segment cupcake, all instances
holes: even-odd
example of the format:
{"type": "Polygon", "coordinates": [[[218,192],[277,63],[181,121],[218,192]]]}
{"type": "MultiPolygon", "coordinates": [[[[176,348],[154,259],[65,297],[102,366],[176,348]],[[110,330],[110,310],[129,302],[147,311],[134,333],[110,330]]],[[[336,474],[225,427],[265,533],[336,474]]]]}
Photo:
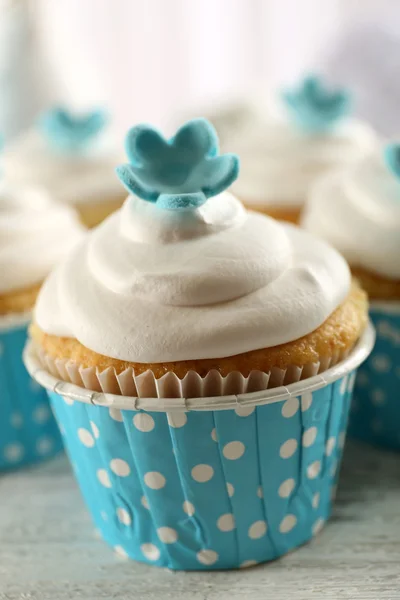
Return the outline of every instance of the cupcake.
{"type": "Polygon", "coordinates": [[[83,229],[71,208],[51,202],[44,192],[31,188],[7,188],[4,184],[0,190],[0,395],[0,471],[35,462],[53,455],[62,448],[57,428],[51,414],[47,397],[40,386],[30,378],[22,363],[22,353],[31,312],[41,283],[50,270],[83,234],[83,229]]]}
{"type": "Polygon", "coordinates": [[[138,560],[175,569],[214,569],[243,567],[275,558],[308,540],[319,531],[330,512],[332,487],[335,483],[343,445],[354,370],[368,353],[371,342],[365,295],[351,278],[346,262],[334,249],[298,228],[246,210],[226,189],[238,175],[238,159],[233,155],[219,155],[215,132],[205,119],[198,119],[185,124],[170,141],[145,125],[129,131],[126,144],[129,163],[118,168],[118,176],[130,193],[123,207],[92,232],[49,277],[40,293],[24,361],[32,374],[49,392],[81,489],[97,527],[117,552],[138,560]]]}
{"type": "Polygon", "coordinates": [[[321,236],[332,244],[348,259],[354,274],[371,298],[370,315],[377,329],[377,337],[375,349],[360,371],[356,386],[351,425],[351,432],[361,439],[391,448],[400,449],[400,436],[399,432],[400,410],[398,399],[400,387],[400,159],[400,147],[394,143],[383,147],[366,157],[350,168],[333,172],[317,182],[310,195],[303,219],[303,224],[306,229],[321,236]]]}
{"type": "Polygon", "coordinates": [[[317,177],[334,167],[350,164],[359,159],[371,150],[377,138],[370,127],[364,123],[349,117],[351,104],[348,92],[344,90],[328,90],[320,79],[313,77],[305,79],[297,89],[286,91],[282,94],[282,105],[266,121],[264,125],[259,124],[244,135],[240,134],[236,140],[230,139],[232,145],[241,155],[241,174],[232,190],[242,200],[247,207],[284,220],[298,222],[300,213],[311,186],[317,177]]]}
{"type": "Polygon", "coordinates": [[[91,227],[99,223],[109,214],[121,206],[124,198],[114,172],[119,157],[107,128],[107,119],[104,112],[97,111],[81,116],[73,115],[63,108],[54,108],[41,116],[35,127],[23,134],[4,151],[3,160],[5,176],[13,182],[40,185],[56,200],[74,206],[86,226],[91,227]]]}

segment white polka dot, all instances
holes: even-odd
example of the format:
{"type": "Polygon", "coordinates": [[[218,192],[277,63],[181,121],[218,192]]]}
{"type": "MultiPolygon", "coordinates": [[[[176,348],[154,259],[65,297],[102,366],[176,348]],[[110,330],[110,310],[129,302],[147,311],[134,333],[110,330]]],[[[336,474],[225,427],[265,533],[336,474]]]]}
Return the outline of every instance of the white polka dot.
{"type": "Polygon", "coordinates": [[[136,429],[142,432],[149,432],[153,430],[155,426],[154,420],[152,416],[146,413],[139,412],[134,415],[133,419],[133,423],[136,429]]]}
{"type": "Polygon", "coordinates": [[[112,419],[118,422],[123,422],[123,417],[121,412],[119,409],[112,407],[110,407],[109,410],[109,414],[112,419]]]}
{"type": "Polygon", "coordinates": [[[315,441],[317,434],[317,428],[314,426],[308,429],[303,433],[302,440],[302,445],[305,447],[310,447],[315,441]]]}
{"type": "Polygon", "coordinates": [[[155,490],[162,489],[166,484],[166,479],[161,473],[156,471],[151,471],[153,472],[147,472],[144,476],[144,481],[146,485],[150,488],[155,490]]]}
{"type": "Polygon", "coordinates": [[[223,454],[226,459],[233,460],[237,460],[243,455],[245,451],[245,447],[243,443],[239,441],[232,441],[225,445],[223,449],[223,454]]]}
{"type": "Polygon", "coordinates": [[[22,458],[24,454],[24,447],[19,443],[14,443],[7,445],[4,449],[4,454],[5,458],[7,461],[12,463],[17,462],[22,459],[22,458]]]}
{"type": "Polygon", "coordinates": [[[202,550],[197,553],[197,560],[201,563],[205,565],[210,566],[216,563],[219,558],[219,557],[218,553],[212,550],[206,549],[202,550]]]}
{"type": "Polygon", "coordinates": [[[387,355],[379,354],[372,357],[371,362],[372,368],[377,372],[382,373],[386,373],[390,371],[392,365],[390,359],[387,355]]]}
{"type": "Polygon", "coordinates": [[[322,529],[325,523],[325,520],[322,518],[318,518],[320,519],[317,519],[312,528],[312,531],[313,535],[317,535],[322,529]]]}
{"type": "Polygon", "coordinates": [[[291,531],[296,525],[297,524],[297,520],[296,516],[292,514],[287,514],[281,522],[279,526],[279,531],[282,533],[287,533],[291,531]]]}
{"type": "Polygon", "coordinates": [[[321,466],[321,462],[317,460],[310,464],[307,468],[307,476],[309,479],[313,479],[317,478],[320,472],[321,466]]]}
{"type": "Polygon", "coordinates": [[[384,404],[386,400],[386,397],[384,391],[380,389],[375,389],[371,391],[370,396],[371,401],[374,405],[379,406],[384,404]]]}
{"type": "Polygon", "coordinates": [[[357,382],[358,386],[363,387],[367,387],[369,383],[369,379],[368,375],[366,371],[362,371],[360,370],[357,375],[357,382]]]}
{"type": "Polygon", "coordinates": [[[251,525],[248,531],[248,536],[252,539],[258,539],[262,537],[266,534],[267,530],[267,523],[263,520],[258,520],[251,525]]]}
{"type": "Polygon", "coordinates": [[[229,497],[232,497],[234,494],[234,486],[230,483],[229,482],[225,485],[227,486],[227,490],[229,497]]]}
{"type": "Polygon", "coordinates": [[[336,438],[333,436],[327,440],[325,448],[325,452],[328,457],[331,456],[335,447],[336,442],[336,438]]]}
{"type": "Polygon", "coordinates": [[[343,448],[345,444],[346,436],[346,432],[341,432],[338,437],[338,444],[339,448],[343,449],[343,448]]]}
{"type": "Polygon", "coordinates": [[[128,526],[133,522],[129,513],[125,508],[119,507],[116,511],[117,516],[119,521],[123,524],[128,526]]]}
{"type": "Polygon", "coordinates": [[[291,457],[296,451],[298,446],[297,442],[294,438],[288,440],[281,445],[279,453],[280,453],[281,458],[282,458],[286,459],[291,457]]]}
{"type": "Polygon", "coordinates": [[[210,465],[204,464],[199,464],[192,468],[191,474],[193,479],[198,482],[203,483],[207,482],[213,477],[214,473],[214,469],[210,465]]]}
{"type": "Polygon", "coordinates": [[[101,517],[104,521],[108,521],[108,516],[106,512],[105,511],[101,511],[100,515],[101,517]]]}
{"type": "Polygon", "coordinates": [[[189,501],[185,500],[182,507],[184,512],[189,516],[193,516],[195,512],[195,508],[193,504],[189,501]]]}
{"type": "Polygon", "coordinates": [[[342,380],[340,386],[340,392],[343,396],[345,394],[347,387],[347,382],[348,378],[346,375],[342,380]]]}
{"type": "Polygon", "coordinates": [[[54,443],[53,439],[48,436],[43,436],[38,440],[36,444],[36,448],[38,453],[43,456],[50,453],[53,448],[54,443]]]}
{"type": "Polygon", "coordinates": [[[248,568],[254,566],[258,564],[258,562],[254,560],[244,560],[239,566],[240,569],[244,568],[248,568]]]}
{"type": "Polygon", "coordinates": [[[45,404],[42,404],[37,406],[33,412],[32,416],[34,421],[39,424],[43,424],[50,420],[51,415],[49,407],[45,404]]]}
{"type": "Polygon", "coordinates": [[[281,412],[282,416],[286,418],[290,418],[294,416],[297,412],[299,409],[300,403],[298,398],[296,397],[291,397],[284,403],[281,412]]]}
{"type": "Polygon", "coordinates": [[[312,394],[311,392],[307,392],[301,396],[301,410],[304,412],[310,408],[312,404],[312,394]]]}
{"type": "Polygon", "coordinates": [[[213,441],[218,442],[218,440],[216,428],[213,428],[211,432],[211,437],[213,441]]]}
{"type": "Polygon", "coordinates": [[[174,413],[168,413],[167,417],[169,425],[174,428],[180,428],[184,426],[187,422],[187,416],[185,412],[178,412],[174,413]]]}
{"type": "Polygon", "coordinates": [[[278,493],[280,497],[285,498],[289,497],[295,487],[295,481],[293,478],[289,478],[282,482],[280,486],[279,485],[278,493]]]}
{"type": "Polygon", "coordinates": [[[96,473],[96,475],[99,481],[103,486],[107,488],[111,488],[112,486],[108,472],[104,469],[98,469],[96,473]]]}
{"type": "Polygon", "coordinates": [[[90,421],[91,428],[95,439],[98,439],[100,434],[99,430],[97,426],[94,422],[90,421]]]}
{"type": "Polygon", "coordinates": [[[116,546],[114,546],[114,550],[117,554],[120,557],[124,558],[128,558],[128,554],[127,553],[122,546],[118,545],[116,546]]]}
{"type": "Polygon", "coordinates": [[[146,509],[150,509],[147,497],[143,495],[141,498],[141,502],[142,506],[146,509]]]}
{"type": "Polygon", "coordinates": [[[145,543],[140,546],[141,551],[142,553],[145,557],[146,558],[151,561],[157,561],[160,557],[160,550],[153,544],[149,543],[145,543]]]}
{"type": "Polygon", "coordinates": [[[95,441],[92,435],[88,430],[83,428],[79,428],[78,431],[78,436],[80,440],[83,445],[89,448],[93,447],[95,443],[95,441]]]}
{"type": "Polygon", "coordinates": [[[258,486],[257,491],[257,496],[261,499],[262,499],[264,495],[263,494],[263,490],[262,486],[258,486]]]}
{"type": "Polygon", "coordinates": [[[115,458],[110,461],[110,467],[113,472],[117,475],[123,477],[127,477],[130,473],[130,468],[128,464],[125,460],[119,458],[115,458]]]}
{"type": "Polygon", "coordinates": [[[74,400],[72,398],[65,396],[63,396],[63,399],[66,404],[70,406],[72,406],[74,404],[74,400]]]}
{"type": "Polygon", "coordinates": [[[157,529],[157,533],[160,540],[161,541],[166,544],[170,544],[175,543],[178,539],[178,534],[176,530],[170,527],[161,527],[157,529]]]}
{"type": "Polygon", "coordinates": [[[20,428],[23,424],[23,418],[21,414],[19,413],[13,413],[10,418],[11,426],[17,429],[20,428]]]}
{"type": "Polygon", "coordinates": [[[318,492],[316,492],[313,497],[312,500],[312,506],[315,510],[316,509],[319,507],[320,497],[320,493],[318,492]]]}
{"type": "Polygon", "coordinates": [[[235,413],[240,417],[246,417],[250,415],[254,412],[255,408],[255,406],[239,406],[235,409],[235,413]]]}
{"type": "Polygon", "coordinates": [[[217,526],[220,531],[227,532],[231,531],[236,528],[235,527],[235,523],[234,516],[232,513],[227,513],[221,516],[220,516],[218,520],[217,521],[217,526]]]}

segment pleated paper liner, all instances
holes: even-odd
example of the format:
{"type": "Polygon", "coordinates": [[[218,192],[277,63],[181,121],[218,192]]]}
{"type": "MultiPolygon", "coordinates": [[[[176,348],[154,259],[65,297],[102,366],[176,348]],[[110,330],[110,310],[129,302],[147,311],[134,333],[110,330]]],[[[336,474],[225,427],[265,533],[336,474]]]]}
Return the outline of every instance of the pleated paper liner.
{"type": "Polygon", "coordinates": [[[376,329],[376,343],[372,353],[359,370],[354,392],[354,398],[349,427],[349,433],[353,437],[372,444],[400,452],[400,302],[371,302],[370,311],[370,317],[376,329]]]}
{"type": "Polygon", "coordinates": [[[348,357],[323,373],[289,385],[257,392],[212,397],[178,398],[130,397],[88,390],[53,376],[42,366],[31,344],[26,347],[24,358],[27,368],[35,379],[48,390],[81,491],[97,528],[104,539],[119,555],[162,567],[192,570],[242,568],[274,559],[303,544],[319,532],[330,515],[344,442],[355,371],[371,350],[375,335],[370,326],[348,357]]]}
{"type": "Polygon", "coordinates": [[[0,470],[9,470],[39,462],[53,456],[62,450],[62,444],[58,429],[51,411],[47,395],[43,389],[35,380],[31,379],[22,362],[22,353],[27,337],[27,330],[31,314],[17,314],[0,316],[0,470]]]}
{"type": "Polygon", "coordinates": [[[292,384],[325,372],[346,358],[350,352],[336,352],[330,357],[321,357],[319,362],[310,363],[301,368],[294,365],[285,370],[274,368],[269,373],[253,370],[247,378],[238,372],[233,372],[224,377],[217,370],[212,370],[203,377],[194,371],[189,371],[183,379],[171,372],[164,375],[160,378],[156,378],[151,369],[137,376],[133,368],[129,368],[118,375],[112,366],[102,371],[95,367],[85,368],[73,361],[53,358],[37,347],[37,355],[43,367],[55,377],[93,391],[131,396],[163,398],[178,398],[222,396],[255,392],[292,384]]]}

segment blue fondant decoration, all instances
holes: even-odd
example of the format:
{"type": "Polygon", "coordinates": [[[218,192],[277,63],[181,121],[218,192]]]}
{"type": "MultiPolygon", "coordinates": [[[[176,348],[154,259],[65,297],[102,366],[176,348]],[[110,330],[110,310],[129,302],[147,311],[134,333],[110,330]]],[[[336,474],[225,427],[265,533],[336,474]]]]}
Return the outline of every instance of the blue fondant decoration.
{"type": "Polygon", "coordinates": [[[386,145],[383,150],[383,155],[384,161],[387,167],[395,177],[400,179],[400,143],[392,143],[386,145]]]}
{"type": "Polygon", "coordinates": [[[202,205],[208,198],[216,195],[223,191],[237,178],[239,170],[239,158],[233,154],[218,155],[218,140],[215,130],[207,120],[201,118],[192,120],[183,125],[171,139],[167,140],[156,130],[146,125],[138,125],[128,132],[125,145],[129,163],[118,167],[116,171],[119,178],[128,191],[147,201],[155,203],[162,208],[170,210],[190,210],[202,205]]]}
{"type": "Polygon", "coordinates": [[[290,114],[295,124],[305,132],[314,133],[324,132],[330,129],[342,118],[349,112],[351,105],[351,97],[349,92],[343,89],[333,90],[327,89],[322,79],[315,76],[311,76],[304,79],[298,88],[293,90],[287,90],[283,92],[283,99],[290,114]]]}
{"type": "Polygon", "coordinates": [[[96,110],[86,114],[77,116],[72,114],[64,108],[60,107],[56,107],[43,114],[39,120],[39,126],[44,135],[52,147],[60,151],[68,153],[76,153],[86,148],[98,135],[102,131],[108,120],[106,112],[102,110],[96,110]]]}

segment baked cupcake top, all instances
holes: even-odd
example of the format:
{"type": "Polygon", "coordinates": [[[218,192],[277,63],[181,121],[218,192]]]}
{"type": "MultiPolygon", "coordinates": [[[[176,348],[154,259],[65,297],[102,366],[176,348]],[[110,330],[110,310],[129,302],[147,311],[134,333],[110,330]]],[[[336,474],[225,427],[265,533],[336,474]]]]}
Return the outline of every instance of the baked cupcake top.
{"type": "Polygon", "coordinates": [[[73,204],[85,201],[99,202],[121,192],[114,171],[114,166],[122,157],[116,153],[114,141],[107,126],[107,115],[102,111],[94,111],[82,116],[74,115],[63,108],[54,108],[41,116],[35,126],[23,134],[6,148],[3,155],[3,161],[5,176],[12,181],[37,184],[42,186],[58,200],[73,204]]]}
{"type": "Polygon", "coordinates": [[[304,80],[297,89],[284,92],[282,96],[282,106],[278,108],[279,114],[270,117],[263,127],[258,125],[245,136],[241,135],[231,144],[241,155],[241,174],[234,188],[234,192],[249,204],[263,205],[301,206],[314,179],[328,169],[343,164],[351,163],[359,159],[373,148],[376,142],[376,137],[372,129],[368,125],[350,117],[351,99],[346,90],[331,91],[327,89],[319,78],[310,77],[304,80]]]}
{"type": "Polygon", "coordinates": [[[3,183],[0,188],[0,294],[22,289],[43,281],[50,271],[71,248],[76,243],[84,237],[85,231],[72,208],[52,201],[42,190],[31,188],[13,187],[7,186],[3,183]]]}
{"type": "Polygon", "coordinates": [[[93,351],[117,359],[144,363],[225,357],[294,340],[316,329],[345,300],[350,288],[350,272],[344,260],[333,248],[300,229],[279,223],[263,215],[246,211],[238,200],[225,190],[238,175],[238,158],[233,155],[218,156],[217,138],[213,129],[204,119],[188,122],[168,141],[153,129],[143,126],[133,128],[127,135],[127,152],[130,163],[118,168],[119,177],[130,193],[122,209],[113,214],[88,236],[50,276],[41,291],[36,309],[36,323],[46,333],[74,338],[93,351]]]}
{"type": "Polygon", "coordinates": [[[400,144],[390,144],[364,158],[350,168],[338,170],[322,177],[313,188],[302,219],[303,226],[308,230],[323,237],[338,249],[354,267],[362,267],[390,279],[400,279],[400,144]]]}

